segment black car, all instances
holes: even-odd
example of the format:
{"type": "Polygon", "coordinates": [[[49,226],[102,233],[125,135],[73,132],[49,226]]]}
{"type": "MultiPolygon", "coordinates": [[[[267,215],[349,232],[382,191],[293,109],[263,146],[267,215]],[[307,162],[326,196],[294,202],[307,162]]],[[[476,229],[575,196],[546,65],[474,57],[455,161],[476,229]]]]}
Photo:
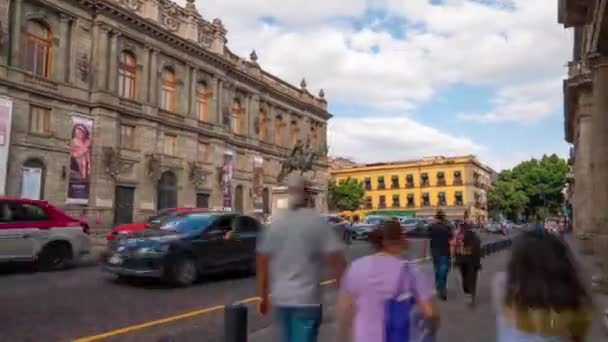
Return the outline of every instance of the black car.
{"type": "Polygon", "coordinates": [[[196,281],[201,274],[232,269],[246,269],[255,273],[255,259],[256,239],[261,226],[259,222],[248,216],[234,214],[204,213],[185,213],[143,230],[135,232],[113,242],[104,256],[102,266],[104,270],[116,274],[120,277],[149,277],[162,279],[179,286],[187,286],[196,281]]]}

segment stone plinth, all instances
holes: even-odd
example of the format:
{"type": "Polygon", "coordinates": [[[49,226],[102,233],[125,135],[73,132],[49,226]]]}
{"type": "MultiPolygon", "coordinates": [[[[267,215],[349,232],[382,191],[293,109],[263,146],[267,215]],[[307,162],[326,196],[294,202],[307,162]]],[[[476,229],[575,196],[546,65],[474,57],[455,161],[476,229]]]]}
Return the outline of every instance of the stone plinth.
{"type": "MultiPolygon", "coordinates": [[[[278,186],[272,188],[272,212],[288,209],[288,194],[286,186],[278,186]]],[[[314,207],[321,211],[323,210],[323,202],[321,199],[322,190],[317,187],[309,187],[310,200],[309,207],[314,207]]]]}

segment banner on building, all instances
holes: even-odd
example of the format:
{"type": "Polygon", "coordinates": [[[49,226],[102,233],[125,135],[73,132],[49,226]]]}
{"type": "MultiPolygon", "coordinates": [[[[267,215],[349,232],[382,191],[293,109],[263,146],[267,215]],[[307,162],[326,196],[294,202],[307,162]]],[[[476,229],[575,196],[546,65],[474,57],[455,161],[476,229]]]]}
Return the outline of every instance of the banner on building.
{"type": "Polygon", "coordinates": [[[12,111],[13,102],[12,99],[0,97],[0,195],[6,195],[6,187],[7,167],[11,133],[12,111]]]}
{"type": "Polygon", "coordinates": [[[37,200],[41,199],[42,173],[42,169],[34,167],[23,167],[22,172],[21,197],[30,199],[37,200]]]}
{"type": "Polygon", "coordinates": [[[70,165],[67,204],[88,205],[89,201],[92,154],[93,120],[82,116],[78,114],[72,114],[71,119],[71,131],[69,147],[70,147],[70,165]]]}
{"type": "Polygon", "coordinates": [[[225,210],[232,210],[232,182],[234,167],[234,152],[229,150],[225,151],[223,156],[222,171],[222,188],[223,206],[225,210]]]}
{"type": "Polygon", "coordinates": [[[264,179],[263,158],[259,157],[254,157],[253,178],[253,204],[255,212],[262,212],[264,208],[263,199],[264,179]]]}

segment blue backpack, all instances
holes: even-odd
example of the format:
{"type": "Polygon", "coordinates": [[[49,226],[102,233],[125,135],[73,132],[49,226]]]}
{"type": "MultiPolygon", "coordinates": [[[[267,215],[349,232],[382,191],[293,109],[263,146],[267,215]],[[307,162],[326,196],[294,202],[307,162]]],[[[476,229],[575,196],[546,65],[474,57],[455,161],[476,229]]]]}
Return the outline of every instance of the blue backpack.
{"type": "Polygon", "coordinates": [[[384,329],[385,337],[384,342],[434,342],[434,335],[428,333],[428,323],[416,309],[416,294],[411,292],[416,290],[411,284],[405,284],[406,276],[412,276],[408,263],[406,262],[400,272],[396,290],[393,296],[385,301],[385,310],[384,329]]]}

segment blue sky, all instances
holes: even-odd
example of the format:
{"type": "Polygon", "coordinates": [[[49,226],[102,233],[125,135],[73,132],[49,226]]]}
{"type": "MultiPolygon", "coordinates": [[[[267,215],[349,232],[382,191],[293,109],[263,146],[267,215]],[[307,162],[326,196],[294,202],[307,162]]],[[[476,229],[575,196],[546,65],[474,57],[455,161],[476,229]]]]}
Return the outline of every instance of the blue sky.
{"type": "Polygon", "coordinates": [[[511,167],[520,161],[547,153],[556,153],[565,156],[568,147],[563,140],[563,125],[561,80],[565,75],[565,64],[570,58],[572,34],[557,24],[557,3],[552,0],[316,0],[197,0],[198,9],[205,19],[220,17],[228,30],[229,47],[244,57],[255,48],[261,67],[296,85],[305,76],[311,94],[324,89],[334,118],[330,121],[328,137],[330,154],[353,158],[360,162],[398,160],[439,155],[476,154],[481,160],[498,169],[511,167]]]}

